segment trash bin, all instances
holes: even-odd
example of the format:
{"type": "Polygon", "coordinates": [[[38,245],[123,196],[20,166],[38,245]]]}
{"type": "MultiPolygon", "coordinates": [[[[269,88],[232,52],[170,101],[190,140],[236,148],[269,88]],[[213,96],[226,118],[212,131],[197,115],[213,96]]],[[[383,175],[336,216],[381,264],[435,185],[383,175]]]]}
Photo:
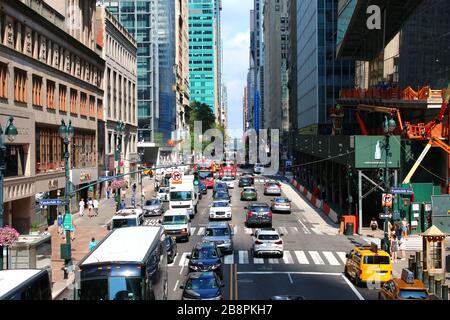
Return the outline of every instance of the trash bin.
{"type": "Polygon", "coordinates": [[[345,228],[345,235],[350,236],[352,236],[354,233],[354,223],[348,222],[350,223],[346,223],[345,228]]]}

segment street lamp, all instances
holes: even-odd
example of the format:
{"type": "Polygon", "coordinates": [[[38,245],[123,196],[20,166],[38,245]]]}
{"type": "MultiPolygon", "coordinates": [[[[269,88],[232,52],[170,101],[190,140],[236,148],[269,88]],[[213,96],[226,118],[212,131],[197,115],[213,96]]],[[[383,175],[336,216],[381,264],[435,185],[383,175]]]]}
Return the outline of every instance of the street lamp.
{"type": "MultiPolygon", "coordinates": [[[[3,216],[4,217],[3,192],[3,186],[4,178],[3,173],[6,169],[6,165],[5,161],[6,157],[6,147],[4,143],[4,136],[6,136],[9,142],[13,142],[18,134],[17,128],[14,126],[13,121],[14,119],[11,115],[8,120],[8,124],[6,126],[4,133],[0,124],[0,229],[4,226],[3,216]]],[[[0,246],[0,270],[4,269],[3,268],[3,248],[4,247],[0,246]]]]}
{"type": "MultiPolygon", "coordinates": [[[[64,214],[63,221],[69,223],[66,223],[65,227],[71,224],[71,220],[73,219],[72,215],[70,211],[70,188],[69,165],[69,145],[74,135],[75,131],[71,124],[71,119],[67,127],[64,121],[65,120],[61,120],[61,124],[58,130],[60,136],[63,140],[65,147],[64,157],[65,163],[65,199],[64,204],[65,210],[64,214]]],[[[67,279],[68,275],[69,268],[72,264],[71,253],[71,228],[67,227],[66,231],[66,242],[65,246],[61,245],[61,255],[65,261],[64,278],[67,279]]]]}
{"type": "Polygon", "coordinates": [[[142,167],[143,163],[144,155],[145,154],[144,150],[140,150],[138,154],[139,154],[141,166],[141,170],[139,171],[140,189],[141,209],[142,207],[143,209],[143,185],[142,187],[143,181],[143,176],[144,170],[146,170],[147,169],[142,167]]]}
{"type": "MultiPolygon", "coordinates": [[[[118,143],[116,153],[116,159],[118,163],[117,166],[117,171],[116,175],[120,175],[120,164],[122,148],[122,135],[125,131],[125,127],[124,123],[121,121],[116,125],[115,130],[118,135],[118,143]]],[[[117,193],[116,191],[116,196],[117,210],[119,209],[121,197],[120,190],[121,192],[121,188],[120,187],[117,193]]]]}
{"type": "MultiPolygon", "coordinates": [[[[396,129],[396,122],[391,118],[389,121],[386,115],[383,127],[386,141],[385,144],[386,159],[385,166],[384,178],[385,186],[385,192],[390,193],[391,186],[390,185],[389,163],[390,143],[390,137],[396,129]]],[[[387,218],[389,213],[389,207],[385,205],[384,210],[385,215],[384,226],[384,249],[386,252],[390,252],[389,233],[389,223],[390,219],[387,218]]]]}

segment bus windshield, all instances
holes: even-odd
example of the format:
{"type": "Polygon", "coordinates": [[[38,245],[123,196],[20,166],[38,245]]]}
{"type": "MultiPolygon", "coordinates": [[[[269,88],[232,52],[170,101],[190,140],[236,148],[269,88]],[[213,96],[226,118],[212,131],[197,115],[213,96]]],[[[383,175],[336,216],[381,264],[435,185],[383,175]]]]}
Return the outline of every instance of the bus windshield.
{"type": "Polygon", "coordinates": [[[143,300],[143,281],[141,278],[119,277],[111,277],[108,279],[83,280],[81,283],[80,300],[143,300]]]}
{"type": "Polygon", "coordinates": [[[188,201],[192,200],[192,193],[189,191],[174,191],[170,193],[170,200],[173,201],[188,201]]]}
{"type": "Polygon", "coordinates": [[[126,218],[122,219],[113,219],[112,225],[113,229],[125,227],[136,226],[136,219],[134,218],[126,218]]]}
{"type": "Polygon", "coordinates": [[[199,176],[201,179],[212,178],[214,177],[213,173],[209,171],[201,171],[197,174],[199,174],[199,176]]]}

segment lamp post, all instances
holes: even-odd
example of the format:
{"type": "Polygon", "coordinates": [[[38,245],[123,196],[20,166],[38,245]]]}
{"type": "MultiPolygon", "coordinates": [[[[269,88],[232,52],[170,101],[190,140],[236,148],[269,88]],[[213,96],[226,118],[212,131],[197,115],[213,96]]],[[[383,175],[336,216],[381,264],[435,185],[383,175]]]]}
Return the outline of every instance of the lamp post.
{"type": "MultiPolygon", "coordinates": [[[[386,115],[383,127],[385,135],[385,147],[386,157],[384,177],[385,187],[386,193],[389,193],[391,188],[390,182],[389,165],[390,141],[390,137],[396,129],[396,123],[392,117],[389,121],[386,115]]],[[[383,248],[386,252],[390,252],[389,233],[389,223],[390,219],[385,218],[384,223],[384,248],[383,248]]],[[[384,212],[386,216],[389,214],[389,206],[384,206],[384,212]]]]}
{"type": "Polygon", "coordinates": [[[139,153],[141,168],[141,169],[139,172],[140,190],[140,196],[141,204],[141,208],[143,208],[143,185],[142,187],[143,181],[143,173],[146,168],[144,168],[142,167],[144,156],[144,150],[140,150],[139,153]]]}
{"type": "MultiPolygon", "coordinates": [[[[123,122],[121,121],[116,125],[115,130],[118,135],[118,143],[116,153],[116,159],[118,163],[117,166],[117,171],[116,175],[120,175],[120,165],[122,146],[122,134],[123,134],[125,130],[125,126],[123,122]]],[[[119,209],[121,198],[121,189],[120,187],[117,193],[116,191],[116,198],[117,210],[119,209]]]]}
{"type": "MultiPolygon", "coordinates": [[[[61,120],[61,124],[59,128],[59,134],[63,141],[65,148],[64,156],[65,164],[65,195],[64,208],[65,208],[63,220],[65,222],[67,221],[72,222],[72,215],[70,211],[70,187],[69,164],[69,145],[74,135],[75,131],[71,124],[71,119],[69,122],[68,127],[63,120],[61,120]]],[[[67,279],[68,275],[69,268],[72,262],[71,255],[71,225],[69,229],[68,223],[64,226],[66,234],[66,241],[65,246],[60,247],[65,249],[61,249],[61,255],[65,261],[64,278],[67,279]]]]}
{"type": "MultiPolygon", "coordinates": [[[[13,124],[14,117],[10,116],[4,132],[0,124],[0,228],[4,227],[4,211],[3,186],[4,178],[3,173],[6,169],[6,165],[5,161],[6,157],[6,147],[4,143],[4,136],[6,136],[9,142],[13,142],[18,134],[17,128],[13,124]]],[[[3,248],[4,247],[0,246],[0,270],[4,269],[3,268],[3,248]]]]}

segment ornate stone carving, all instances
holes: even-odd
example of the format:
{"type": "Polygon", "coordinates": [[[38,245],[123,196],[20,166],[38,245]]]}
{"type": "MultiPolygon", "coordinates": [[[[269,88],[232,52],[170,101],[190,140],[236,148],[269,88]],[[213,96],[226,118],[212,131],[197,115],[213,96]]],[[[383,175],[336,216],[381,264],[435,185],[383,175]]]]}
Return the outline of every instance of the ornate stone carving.
{"type": "Polygon", "coordinates": [[[46,62],[47,46],[45,37],[41,37],[40,40],[40,49],[39,60],[46,62]]]}
{"type": "Polygon", "coordinates": [[[65,68],[66,72],[69,72],[70,74],[71,69],[70,52],[67,50],[65,50],[65,68]]]}
{"type": "Polygon", "coordinates": [[[9,19],[7,20],[6,29],[6,39],[7,43],[5,44],[12,46],[14,45],[14,31],[13,22],[9,19]]]}
{"type": "Polygon", "coordinates": [[[88,62],[85,62],[85,79],[86,81],[90,81],[90,66],[88,62]]]}
{"type": "Polygon", "coordinates": [[[24,42],[24,53],[30,55],[32,54],[32,33],[31,29],[27,28],[26,27],[26,32],[24,42]]]}
{"type": "Polygon", "coordinates": [[[97,85],[98,87],[98,76],[97,69],[95,66],[93,69],[93,84],[97,85]]]}
{"type": "Polygon", "coordinates": [[[75,73],[77,76],[81,76],[81,68],[80,59],[77,55],[75,58],[75,73]]]}
{"type": "Polygon", "coordinates": [[[55,67],[59,67],[59,48],[58,44],[54,43],[53,45],[53,49],[54,65],[55,67]]]}

